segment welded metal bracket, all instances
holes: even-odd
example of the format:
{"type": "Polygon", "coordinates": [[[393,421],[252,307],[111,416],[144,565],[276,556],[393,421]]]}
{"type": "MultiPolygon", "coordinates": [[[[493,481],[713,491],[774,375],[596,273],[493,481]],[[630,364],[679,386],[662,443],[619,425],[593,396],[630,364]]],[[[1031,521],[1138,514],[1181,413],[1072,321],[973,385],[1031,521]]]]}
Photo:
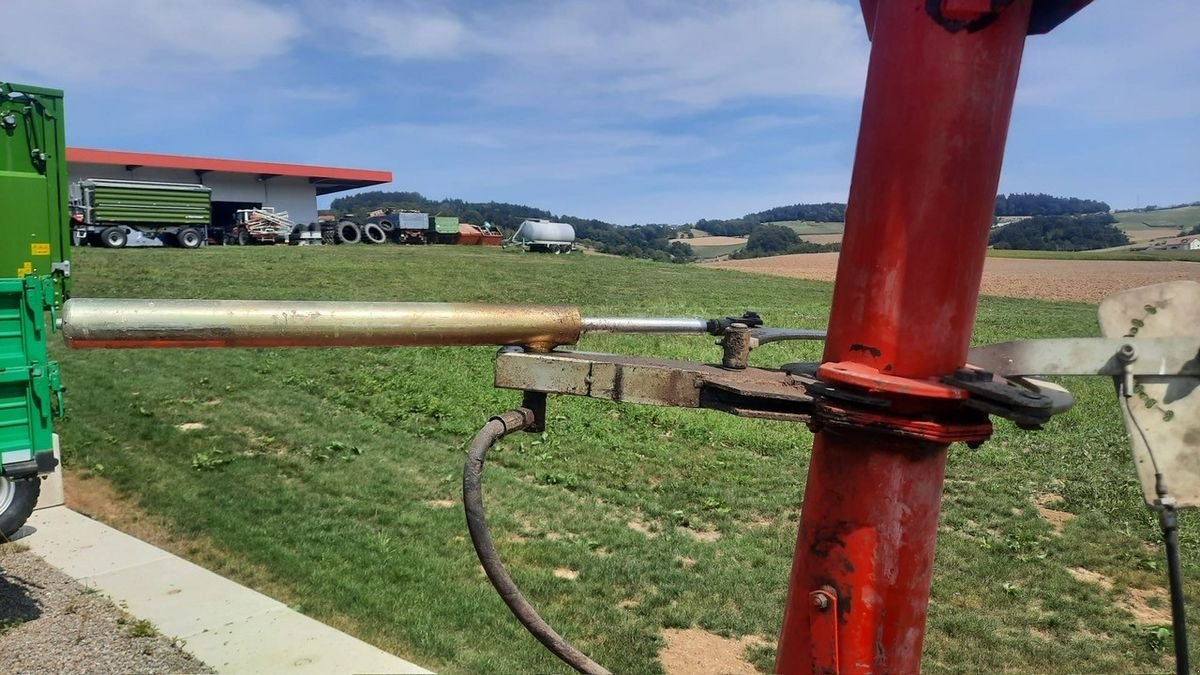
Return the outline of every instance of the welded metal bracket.
{"type": "Polygon", "coordinates": [[[684,361],[582,352],[560,351],[539,354],[506,349],[497,356],[495,367],[495,385],[500,388],[580,396],[612,401],[674,407],[716,409],[740,416],[797,422],[808,422],[814,401],[800,381],[784,371],[756,368],[732,370],[717,366],[684,361]]]}

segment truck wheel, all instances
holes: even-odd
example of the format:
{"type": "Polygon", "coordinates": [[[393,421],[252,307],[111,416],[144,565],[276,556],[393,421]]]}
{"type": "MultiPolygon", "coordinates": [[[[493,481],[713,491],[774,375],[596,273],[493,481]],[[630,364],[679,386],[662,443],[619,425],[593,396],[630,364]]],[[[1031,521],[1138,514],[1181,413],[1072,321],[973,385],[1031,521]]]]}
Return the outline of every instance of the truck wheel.
{"type": "Polygon", "coordinates": [[[379,244],[387,242],[387,234],[379,224],[371,223],[366,223],[362,229],[362,235],[365,243],[379,244]]]}
{"type": "Polygon", "coordinates": [[[101,241],[104,247],[111,248],[121,248],[125,246],[128,240],[128,235],[121,227],[110,227],[101,231],[100,236],[101,241]]]}
{"type": "Polygon", "coordinates": [[[185,228],[177,233],[177,242],[180,247],[186,249],[195,249],[200,247],[203,242],[203,236],[200,231],[194,228],[185,228]]]}
{"type": "Polygon", "coordinates": [[[26,522],[37,502],[40,492],[41,478],[13,479],[0,475],[0,541],[8,541],[26,522]]]}
{"type": "Polygon", "coordinates": [[[359,243],[362,238],[362,233],[360,227],[355,223],[351,221],[343,221],[338,225],[337,232],[337,238],[339,243],[359,243]]]}
{"type": "Polygon", "coordinates": [[[236,236],[236,241],[239,246],[245,246],[250,245],[253,241],[253,239],[248,231],[244,229],[239,229],[236,236]]]}

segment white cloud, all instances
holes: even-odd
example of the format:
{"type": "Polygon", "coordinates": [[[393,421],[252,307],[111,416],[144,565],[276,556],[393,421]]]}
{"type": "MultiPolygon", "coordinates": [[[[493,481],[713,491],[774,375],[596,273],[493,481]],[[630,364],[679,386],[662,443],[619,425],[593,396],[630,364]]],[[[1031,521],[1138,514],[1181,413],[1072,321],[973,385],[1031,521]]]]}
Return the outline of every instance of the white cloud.
{"type": "Polygon", "coordinates": [[[363,54],[396,60],[475,58],[480,66],[479,98],[513,104],[534,102],[627,108],[702,109],[746,98],[817,96],[852,98],[861,94],[868,46],[859,12],[855,7],[830,0],[757,0],[684,3],[619,0],[600,3],[578,0],[566,2],[498,5],[453,14],[441,5],[354,3],[339,8],[337,24],[354,28],[357,37],[347,46],[363,54]]]}
{"type": "Polygon", "coordinates": [[[254,0],[123,0],[119,2],[98,2],[94,0],[42,0],[5,3],[3,14],[5,33],[0,43],[0,61],[10,73],[49,84],[67,86],[77,83],[122,85],[177,77],[182,73],[198,75],[245,70],[287,52],[304,31],[296,13],[254,0]]]}
{"type": "Polygon", "coordinates": [[[333,11],[325,4],[310,5],[309,10],[332,18],[333,24],[339,32],[337,40],[345,43],[346,48],[367,56],[403,61],[422,59],[443,59],[456,57],[464,50],[468,37],[467,27],[454,14],[438,5],[412,2],[381,2],[377,0],[362,0],[343,4],[333,11]]]}

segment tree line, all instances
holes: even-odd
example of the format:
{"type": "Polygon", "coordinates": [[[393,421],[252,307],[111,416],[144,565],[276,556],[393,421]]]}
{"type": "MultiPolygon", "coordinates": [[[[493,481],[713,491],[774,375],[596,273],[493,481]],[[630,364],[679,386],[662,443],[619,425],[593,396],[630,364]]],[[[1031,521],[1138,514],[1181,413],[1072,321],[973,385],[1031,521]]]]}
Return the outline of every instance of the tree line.
{"type": "Polygon", "coordinates": [[[1125,245],[1130,241],[1126,234],[1112,224],[1117,221],[1109,212],[1083,215],[1061,216],[1036,216],[1008,224],[993,230],[988,242],[996,249],[1067,251],[1090,250],[1125,245]]]}
{"type": "MultiPolygon", "coordinates": [[[[790,221],[845,222],[846,203],[825,202],[816,204],[806,203],[777,207],[731,219],[698,220],[693,227],[717,236],[747,236],[765,223],[790,221]]],[[[1110,211],[1110,206],[1106,202],[1070,197],[1059,197],[1041,193],[1014,193],[997,195],[994,216],[1077,215],[1110,211]]]]}

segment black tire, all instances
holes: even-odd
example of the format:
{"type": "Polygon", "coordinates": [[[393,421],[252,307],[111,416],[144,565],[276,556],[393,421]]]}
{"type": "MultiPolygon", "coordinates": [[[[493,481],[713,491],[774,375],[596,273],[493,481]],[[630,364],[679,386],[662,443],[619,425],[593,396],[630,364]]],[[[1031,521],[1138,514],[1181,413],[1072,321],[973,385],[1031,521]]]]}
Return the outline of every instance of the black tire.
{"type": "Polygon", "coordinates": [[[392,232],[395,226],[391,221],[384,219],[378,221],[377,224],[383,231],[388,233],[392,232]]]}
{"type": "Polygon", "coordinates": [[[177,232],[176,237],[179,247],[186,249],[195,249],[200,247],[204,242],[204,236],[197,228],[186,228],[177,232]]]}
{"type": "Polygon", "coordinates": [[[128,236],[124,229],[117,227],[110,227],[100,231],[100,240],[103,246],[107,248],[122,248],[127,244],[128,236]]]}
{"type": "Polygon", "coordinates": [[[351,221],[343,221],[339,223],[336,231],[338,243],[347,243],[351,244],[358,243],[362,240],[362,230],[357,224],[351,221]]]}
{"type": "Polygon", "coordinates": [[[41,478],[19,479],[15,480],[0,475],[0,541],[8,541],[26,522],[37,502],[40,492],[41,478]]]}
{"type": "Polygon", "coordinates": [[[362,228],[362,238],[364,243],[377,244],[385,243],[387,239],[387,235],[380,225],[375,223],[367,223],[362,228]]]}
{"type": "Polygon", "coordinates": [[[325,245],[333,245],[337,243],[336,232],[336,228],[331,226],[327,227],[322,226],[320,230],[322,235],[322,243],[325,245]]]}
{"type": "Polygon", "coordinates": [[[253,243],[253,238],[246,229],[242,228],[237,231],[236,240],[237,245],[242,246],[246,246],[253,243]]]}

